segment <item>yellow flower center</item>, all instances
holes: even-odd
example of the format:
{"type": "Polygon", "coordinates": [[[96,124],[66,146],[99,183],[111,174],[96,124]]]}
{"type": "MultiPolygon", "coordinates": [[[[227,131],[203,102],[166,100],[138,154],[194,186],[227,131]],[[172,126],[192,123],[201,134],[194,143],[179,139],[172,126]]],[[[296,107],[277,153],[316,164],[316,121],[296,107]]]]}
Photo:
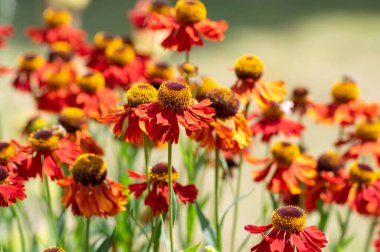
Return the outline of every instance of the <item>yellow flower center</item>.
{"type": "Polygon", "coordinates": [[[150,78],[154,78],[169,79],[173,79],[175,76],[175,72],[173,67],[169,64],[165,62],[156,62],[148,67],[148,73],[150,77],[150,78]]]}
{"type": "Polygon", "coordinates": [[[331,92],[331,94],[335,102],[340,103],[347,103],[351,101],[353,101],[359,98],[360,92],[359,86],[350,78],[348,77],[344,77],[343,81],[335,83],[332,87],[331,92]]]}
{"type": "Polygon", "coordinates": [[[379,139],[380,137],[380,122],[377,120],[366,120],[368,121],[363,121],[359,124],[358,125],[356,129],[356,133],[359,138],[364,141],[375,141],[379,139]]]}
{"type": "Polygon", "coordinates": [[[304,87],[298,87],[293,90],[293,92],[292,101],[296,104],[302,104],[300,105],[306,104],[309,91],[304,87]]]}
{"type": "MultiPolygon", "coordinates": [[[[149,180],[152,182],[154,182],[162,184],[168,183],[168,164],[163,162],[161,163],[159,163],[152,167],[151,171],[149,173],[149,180]]],[[[175,183],[179,176],[179,174],[173,166],[172,169],[172,181],[175,183]]]]}
{"type": "Polygon", "coordinates": [[[197,99],[201,100],[205,98],[207,93],[212,90],[218,87],[219,87],[219,83],[213,79],[209,77],[202,77],[202,79],[201,86],[200,84],[197,88],[197,99]]]}
{"type": "Polygon", "coordinates": [[[272,145],[272,154],[274,159],[279,165],[283,165],[286,166],[291,164],[296,158],[300,156],[300,150],[298,146],[296,144],[285,141],[278,141],[272,145]]]}
{"type": "Polygon", "coordinates": [[[47,248],[40,251],[42,252],[64,252],[66,251],[61,248],[54,247],[52,248],[47,248]]]}
{"type": "Polygon", "coordinates": [[[271,104],[270,106],[263,109],[263,114],[264,118],[269,119],[276,120],[281,118],[284,114],[284,112],[283,112],[278,104],[271,104]]]}
{"type": "Polygon", "coordinates": [[[0,166],[0,185],[2,184],[6,184],[8,181],[9,174],[7,170],[4,168],[6,167],[0,166]]]}
{"type": "Polygon", "coordinates": [[[19,59],[19,68],[24,71],[27,71],[32,72],[37,70],[42,67],[42,66],[44,63],[44,59],[41,57],[33,53],[29,53],[22,55],[19,59]]]}
{"type": "Polygon", "coordinates": [[[236,76],[240,79],[251,79],[258,80],[261,76],[263,72],[264,68],[264,64],[261,59],[256,56],[252,55],[245,55],[236,60],[234,65],[234,69],[236,76]]]}
{"type": "Polygon", "coordinates": [[[351,166],[349,170],[349,172],[351,180],[357,183],[361,184],[370,185],[374,183],[379,177],[379,173],[374,171],[373,170],[370,166],[356,162],[354,162],[351,166]]]}
{"type": "Polygon", "coordinates": [[[188,85],[185,84],[177,81],[167,81],[163,83],[162,83],[158,91],[158,101],[162,106],[166,108],[170,108],[174,110],[182,110],[188,106],[191,105],[192,101],[192,96],[191,91],[188,85]]]}
{"type": "Polygon", "coordinates": [[[205,6],[201,1],[197,0],[178,0],[175,6],[176,18],[176,19],[179,23],[190,24],[199,22],[207,18],[207,11],[205,6]]]}
{"type": "Polygon", "coordinates": [[[16,149],[14,145],[10,143],[6,142],[0,142],[0,164],[4,164],[8,163],[8,162],[11,158],[15,156],[16,152],[16,149]]]}
{"type": "Polygon", "coordinates": [[[47,80],[47,84],[50,90],[55,90],[66,87],[68,86],[71,80],[71,74],[69,69],[67,68],[63,68],[58,71],[54,72],[47,72],[46,74],[48,75],[47,80]]]}
{"type": "Polygon", "coordinates": [[[43,18],[46,25],[50,27],[55,27],[59,26],[70,25],[72,20],[72,18],[71,14],[67,11],[58,9],[48,8],[43,12],[43,18]]]}
{"type": "Polygon", "coordinates": [[[66,130],[70,132],[74,132],[77,130],[82,128],[88,121],[82,109],[73,107],[65,107],[61,112],[59,116],[58,121],[66,130]]]}
{"type": "Polygon", "coordinates": [[[304,229],[306,222],[306,216],[305,212],[297,207],[293,206],[285,206],[279,208],[272,213],[272,223],[274,227],[282,231],[284,231],[288,233],[297,233],[304,229]]]}
{"type": "Polygon", "coordinates": [[[184,63],[180,65],[179,65],[178,69],[181,75],[185,77],[192,77],[197,75],[198,73],[198,67],[195,65],[191,63],[184,63]]]}
{"type": "Polygon", "coordinates": [[[154,0],[150,3],[149,10],[151,13],[155,13],[167,16],[170,14],[171,7],[170,6],[169,1],[165,0],[154,0]]]}
{"type": "Polygon", "coordinates": [[[134,85],[127,91],[127,96],[128,104],[132,107],[136,107],[140,105],[157,101],[157,96],[158,92],[152,85],[145,83],[138,83],[134,85]]]}
{"type": "Polygon", "coordinates": [[[38,151],[52,151],[58,148],[59,148],[59,142],[60,138],[51,130],[46,130],[42,129],[30,134],[29,139],[30,145],[31,143],[32,148],[38,151]]]}
{"type": "Polygon", "coordinates": [[[111,45],[114,47],[122,46],[123,44],[123,40],[118,36],[116,36],[102,32],[97,32],[94,37],[94,41],[95,47],[99,49],[104,50],[109,46],[111,45]]]}
{"type": "Polygon", "coordinates": [[[317,164],[317,168],[319,172],[324,171],[337,173],[336,172],[343,167],[343,161],[340,155],[335,151],[328,151],[324,153],[318,158],[317,164]]]}
{"type": "Polygon", "coordinates": [[[215,114],[216,118],[226,118],[234,116],[238,112],[239,108],[240,105],[239,100],[236,95],[232,92],[230,88],[221,87],[213,89],[206,94],[206,98],[210,99],[212,101],[211,108],[212,106],[215,110],[215,114]]]}
{"type": "Polygon", "coordinates": [[[105,88],[105,81],[104,77],[101,72],[95,71],[94,72],[90,72],[82,76],[78,77],[77,82],[77,84],[81,91],[88,93],[95,93],[105,88]]]}
{"type": "Polygon", "coordinates": [[[107,60],[112,64],[118,65],[120,66],[124,66],[134,61],[136,56],[133,47],[125,44],[121,46],[117,46],[113,44],[109,45],[111,46],[108,46],[105,53],[106,53],[107,60]]]}
{"type": "Polygon", "coordinates": [[[53,43],[50,46],[50,51],[49,53],[50,61],[54,60],[55,58],[59,58],[65,60],[65,61],[69,61],[73,56],[74,55],[74,51],[72,45],[69,43],[61,41],[53,43]]]}
{"type": "Polygon", "coordinates": [[[106,164],[101,157],[94,154],[81,154],[76,160],[74,164],[72,169],[74,180],[79,183],[86,186],[90,185],[95,186],[101,184],[105,180],[107,173],[107,169],[106,164]]]}
{"type": "Polygon", "coordinates": [[[49,122],[45,119],[40,117],[36,117],[34,118],[33,118],[28,122],[26,126],[26,130],[30,133],[47,127],[49,126],[49,122]]]}

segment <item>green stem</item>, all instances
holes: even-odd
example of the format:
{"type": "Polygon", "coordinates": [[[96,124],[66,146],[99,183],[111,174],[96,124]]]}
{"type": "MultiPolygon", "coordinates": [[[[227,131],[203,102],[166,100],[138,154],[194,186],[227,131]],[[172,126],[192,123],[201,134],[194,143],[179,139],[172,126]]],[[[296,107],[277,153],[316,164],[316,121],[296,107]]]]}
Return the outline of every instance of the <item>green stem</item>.
{"type": "Polygon", "coordinates": [[[26,252],[25,238],[24,234],[23,227],[20,217],[18,213],[17,207],[14,205],[12,205],[10,209],[11,209],[13,215],[16,220],[20,237],[22,252],[26,252]]]}
{"type": "Polygon", "coordinates": [[[349,206],[347,212],[347,213],[342,227],[340,237],[338,241],[337,248],[339,249],[344,242],[346,234],[348,230],[348,226],[350,221],[350,218],[352,214],[352,210],[349,206]]]}
{"type": "Polygon", "coordinates": [[[156,223],[154,228],[153,230],[152,237],[149,241],[148,246],[146,251],[149,252],[153,243],[153,241],[155,238],[157,232],[160,227],[159,223],[160,219],[160,218],[157,217],[156,219],[156,223]]]}
{"type": "MultiPolygon", "coordinates": [[[[237,222],[239,210],[239,201],[241,188],[242,168],[243,163],[244,159],[243,152],[241,152],[239,156],[238,174],[237,187],[235,197],[235,203],[233,217],[233,223],[231,237],[230,252],[234,252],[236,234],[237,222]]],[[[250,101],[248,101],[245,107],[244,116],[247,117],[250,101]]]]}
{"type": "Polygon", "coordinates": [[[56,217],[53,210],[51,196],[49,182],[49,180],[47,176],[44,176],[43,183],[45,188],[47,204],[48,208],[50,223],[51,227],[55,240],[55,244],[58,246],[59,237],[58,236],[56,221],[56,217]]]}
{"type": "Polygon", "coordinates": [[[169,225],[170,245],[170,251],[173,252],[174,252],[173,230],[173,197],[172,178],[172,146],[171,142],[168,142],[168,175],[169,195],[169,225]]]}
{"type": "Polygon", "coordinates": [[[185,56],[185,63],[190,63],[190,51],[186,51],[185,56]]]}
{"type": "Polygon", "coordinates": [[[90,237],[89,233],[90,229],[90,217],[87,217],[86,220],[85,232],[84,247],[84,252],[89,252],[90,250],[90,241],[89,237],[90,237]]]}
{"type": "Polygon", "coordinates": [[[219,221],[219,193],[218,195],[219,189],[219,166],[220,156],[219,158],[220,153],[218,148],[215,148],[215,167],[214,196],[214,211],[216,235],[217,243],[217,250],[220,252],[222,251],[221,240],[221,231],[219,221]]]}
{"type": "Polygon", "coordinates": [[[318,203],[318,210],[320,217],[320,219],[318,227],[320,231],[324,232],[326,228],[330,215],[333,206],[331,203],[328,207],[326,211],[324,211],[323,204],[322,200],[321,202],[320,200],[318,203]]]}
{"type": "Polygon", "coordinates": [[[144,153],[145,165],[145,169],[147,180],[147,184],[148,192],[150,192],[151,188],[150,189],[149,172],[149,149],[148,151],[149,144],[148,139],[146,134],[143,134],[143,139],[144,153]]]}
{"type": "Polygon", "coordinates": [[[374,216],[369,229],[366,241],[364,248],[364,252],[369,252],[370,250],[370,248],[372,240],[374,234],[375,228],[378,222],[377,216],[374,216]]]}

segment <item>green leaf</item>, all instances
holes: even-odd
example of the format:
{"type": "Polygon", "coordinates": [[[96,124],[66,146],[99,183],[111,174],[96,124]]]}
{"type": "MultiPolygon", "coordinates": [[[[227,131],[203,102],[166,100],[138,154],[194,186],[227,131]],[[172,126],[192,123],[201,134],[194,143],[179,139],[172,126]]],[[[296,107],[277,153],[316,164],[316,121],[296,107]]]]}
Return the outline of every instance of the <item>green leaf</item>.
{"type": "Polygon", "coordinates": [[[198,157],[197,155],[195,166],[195,178],[197,178],[199,173],[200,172],[202,167],[208,163],[207,157],[208,151],[206,148],[198,157]]]}
{"type": "Polygon", "coordinates": [[[59,216],[57,220],[57,227],[59,240],[58,243],[60,246],[65,247],[64,240],[65,242],[65,228],[66,212],[63,210],[59,216]]]}
{"type": "Polygon", "coordinates": [[[253,188],[251,191],[237,199],[234,200],[232,204],[230,204],[223,214],[221,219],[220,222],[221,227],[222,227],[225,219],[229,211],[240,201],[246,198],[252,194],[254,190],[253,188]]]}
{"type": "Polygon", "coordinates": [[[209,244],[215,247],[216,247],[216,236],[215,231],[211,225],[209,221],[205,216],[202,211],[198,203],[196,203],[196,208],[199,221],[200,221],[201,227],[205,241],[209,244]]]}
{"type": "Polygon", "coordinates": [[[154,230],[154,234],[152,238],[153,240],[153,248],[154,252],[158,252],[160,248],[160,243],[161,233],[163,230],[162,226],[163,222],[163,221],[162,217],[159,217],[156,222],[156,226],[154,230]]]}
{"type": "Polygon", "coordinates": [[[115,227],[112,233],[112,234],[105,238],[99,247],[96,251],[97,252],[108,252],[112,245],[113,240],[116,232],[116,227],[115,227]]]}
{"type": "Polygon", "coordinates": [[[187,207],[187,212],[186,223],[187,231],[186,233],[187,237],[186,241],[188,245],[191,243],[194,235],[196,220],[196,215],[197,215],[195,206],[193,204],[189,204],[187,207]]]}
{"type": "Polygon", "coordinates": [[[178,212],[177,206],[176,195],[173,188],[171,189],[172,191],[172,211],[173,225],[174,225],[177,215],[177,210],[178,212]]]}
{"type": "Polygon", "coordinates": [[[341,230],[343,230],[345,225],[345,223],[341,214],[338,210],[336,213],[338,222],[340,229],[341,230]]]}
{"type": "Polygon", "coordinates": [[[187,248],[181,251],[184,252],[197,252],[201,244],[201,242],[200,242],[195,245],[191,247],[187,248]]]}
{"type": "Polygon", "coordinates": [[[344,248],[350,244],[355,237],[354,235],[353,235],[349,237],[342,242],[341,247],[342,248],[344,248]]]}

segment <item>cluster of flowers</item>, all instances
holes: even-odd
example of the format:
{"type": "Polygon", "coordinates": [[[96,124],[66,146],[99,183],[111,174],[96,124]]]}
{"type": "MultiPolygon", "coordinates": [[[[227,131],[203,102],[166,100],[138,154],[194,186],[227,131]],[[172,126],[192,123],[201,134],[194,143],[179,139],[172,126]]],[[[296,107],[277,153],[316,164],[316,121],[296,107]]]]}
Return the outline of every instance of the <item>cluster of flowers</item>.
{"type": "MultiPolygon", "coordinates": [[[[328,244],[322,226],[306,226],[306,213],[318,212],[324,220],[331,212],[331,203],[344,204],[357,213],[377,219],[380,215],[380,174],[374,167],[380,165],[380,126],[378,105],[361,100],[359,86],[351,77],[345,77],[331,88],[332,103],[322,104],[312,101],[305,87],[295,88],[290,101],[286,100],[287,91],[283,81],[263,81],[264,63],[256,55],[245,55],[236,60],[233,68],[237,79],[231,88],[221,86],[211,78],[199,75],[197,66],[189,62],[190,51],[195,46],[203,46],[203,37],[212,41],[223,41],[227,22],[208,20],[205,6],[200,0],[180,0],[173,6],[162,0],[139,1],[127,15],[136,30],[163,31],[166,37],[161,44],[164,49],[186,53],[186,61],[178,67],[179,76],[172,65],[157,60],[153,54],[141,54],[130,37],[97,32],[91,44],[86,44],[86,32],[73,27],[71,14],[65,10],[49,8],[43,12],[44,27],[27,28],[27,35],[33,42],[46,45],[48,49],[46,57],[30,52],[21,55],[17,68],[0,67],[0,74],[13,74],[13,88],[32,96],[40,113],[46,112],[57,121],[53,126],[40,116],[30,118],[23,132],[28,138],[29,143],[24,145],[15,140],[0,142],[0,206],[7,207],[25,198],[25,182],[38,176],[43,180],[54,181],[63,188],[62,202],[65,208],[71,207],[73,214],[89,218],[93,216],[106,217],[113,216],[126,209],[127,199],[126,188],[135,199],[144,196],[144,204],[152,209],[153,217],[169,214],[169,227],[172,232],[172,200],[175,196],[183,203],[195,203],[199,191],[194,184],[183,185],[178,182],[179,171],[173,167],[171,160],[171,146],[179,142],[181,126],[185,131],[188,140],[207,150],[215,149],[216,217],[216,248],[222,252],[218,214],[219,181],[218,166],[224,158],[233,169],[235,159],[239,158],[239,179],[236,198],[239,199],[241,170],[243,161],[255,166],[264,165],[264,169],[255,169],[252,173],[252,181],[266,183],[267,190],[274,200],[271,224],[264,226],[246,225],[245,229],[254,234],[263,234],[263,240],[250,251],[318,251],[328,244]],[[110,125],[116,138],[138,147],[162,148],[167,145],[169,156],[167,161],[155,164],[143,174],[133,170],[128,171],[129,178],[142,181],[123,185],[107,177],[107,167],[102,157],[104,151],[94,139],[89,130],[90,123],[110,125]],[[316,159],[308,154],[303,135],[305,127],[302,121],[306,116],[322,124],[338,124],[341,132],[333,150],[325,152],[316,159]],[[260,159],[252,157],[254,144],[265,144],[272,153],[260,159]],[[126,103],[121,103],[120,91],[126,91],[126,103]],[[271,144],[272,139],[279,136],[283,138],[271,144]],[[294,143],[291,137],[299,139],[299,143],[294,143]],[[253,144],[253,137],[261,137],[253,144]]],[[[5,39],[13,33],[13,27],[0,26],[0,47],[5,46],[5,39]]],[[[234,252],[235,220],[231,246],[234,252]]],[[[380,240],[373,243],[380,252],[380,240]]],[[[44,251],[64,251],[50,248],[44,251]]],[[[344,236],[337,245],[342,245],[344,236]]]]}

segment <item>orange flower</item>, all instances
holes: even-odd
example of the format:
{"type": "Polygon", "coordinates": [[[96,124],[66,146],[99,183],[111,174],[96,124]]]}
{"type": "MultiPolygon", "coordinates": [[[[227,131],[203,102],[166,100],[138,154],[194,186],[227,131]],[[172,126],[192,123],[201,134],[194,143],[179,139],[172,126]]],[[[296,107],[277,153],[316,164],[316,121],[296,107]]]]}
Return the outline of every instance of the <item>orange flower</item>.
{"type": "Polygon", "coordinates": [[[347,139],[343,139],[339,140],[336,144],[338,146],[345,144],[349,144],[350,145],[348,149],[344,155],[344,159],[349,159],[356,160],[361,157],[365,157],[371,155],[379,166],[380,164],[380,124],[379,120],[375,119],[367,119],[358,124],[355,132],[350,134],[347,139]]]}
{"type": "Polygon", "coordinates": [[[162,62],[157,62],[149,64],[147,68],[147,79],[148,83],[149,83],[157,89],[158,89],[161,84],[162,83],[169,80],[173,80],[175,77],[175,71],[174,67],[167,63],[160,61],[162,62]]]}
{"type": "Polygon", "coordinates": [[[380,174],[378,171],[374,171],[371,167],[365,164],[354,162],[351,166],[348,173],[346,172],[340,179],[330,180],[330,184],[334,193],[333,201],[339,204],[347,204],[354,210],[361,214],[368,215],[374,215],[379,214],[380,204],[380,191],[378,190],[380,187],[380,174]]]}
{"type": "Polygon", "coordinates": [[[5,39],[10,36],[13,35],[14,31],[14,28],[12,26],[8,25],[0,25],[0,48],[4,47],[6,45],[5,43],[5,39]]]}
{"type": "Polygon", "coordinates": [[[310,107],[313,104],[309,97],[309,92],[307,88],[302,86],[301,86],[294,88],[291,100],[293,104],[292,111],[293,113],[298,114],[301,116],[303,116],[308,113],[310,107]]]}
{"type": "Polygon", "coordinates": [[[283,104],[273,103],[268,106],[261,106],[261,113],[257,115],[254,114],[250,117],[258,120],[251,126],[251,130],[254,135],[258,134],[262,134],[262,142],[269,142],[273,136],[277,135],[281,133],[288,137],[294,136],[299,137],[301,133],[304,129],[303,125],[287,118],[282,108],[283,104]]]}
{"type": "Polygon", "coordinates": [[[76,97],[76,106],[74,107],[79,107],[83,109],[85,113],[85,115],[91,118],[96,118],[101,115],[108,111],[108,108],[116,106],[119,100],[119,96],[111,90],[105,87],[105,80],[103,76],[100,72],[90,72],[85,75],[78,77],[77,84],[80,90],[76,97]]]}
{"type": "Polygon", "coordinates": [[[158,30],[166,28],[165,24],[163,19],[171,14],[172,8],[168,0],[148,0],[146,1],[138,1],[132,10],[128,11],[128,17],[133,26],[139,29],[143,29],[158,30]]]}
{"type": "Polygon", "coordinates": [[[304,211],[294,206],[285,206],[277,209],[272,213],[272,223],[265,226],[261,226],[245,225],[245,230],[253,234],[257,234],[261,233],[263,236],[263,240],[255,246],[251,248],[251,252],[278,252],[293,251],[295,250],[301,252],[317,252],[322,251],[321,249],[325,247],[328,242],[324,233],[319,230],[316,226],[311,226],[305,227],[306,223],[306,215],[304,211]],[[271,229],[271,231],[267,234],[263,233],[271,229]]]}
{"type": "Polygon", "coordinates": [[[102,149],[95,141],[90,134],[88,130],[89,125],[88,124],[88,119],[85,115],[83,110],[79,108],[71,107],[66,107],[61,111],[59,116],[58,121],[66,130],[66,137],[73,143],[81,147],[80,148],[82,153],[91,153],[99,155],[103,155],[104,154],[102,149]]]}
{"type": "Polygon", "coordinates": [[[224,34],[228,27],[227,23],[223,20],[214,22],[207,18],[207,12],[206,8],[202,2],[198,0],[179,0],[174,7],[175,15],[164,18],[162,17],[165,27],[170,28],[171,30],[169,35],[161,44],[164,48],[180,52],[185,51],[190,51],[193,45],[198,46],[202,46],[203,42],[199,34],[200,33],[206,38],[212,41],[220,41],[224,40],[224,34]]]}
{"type": "Polygon", "coordinates": [[[279,141],[272,145],[272,152],[273,158],[263,170],[259,171],[253,171],[252,174],[253,179],[257,182],[263,181],[268,175],[272,167],[275,166],[275,170],[267,186],[268,190],[274,193],[286,193],[288,192],[293,195],[297,195],[301,193],[300,183],[304,183],[306,185],[314,185],[315,181],[314,181],[317,174],[315,161],[312,157],[303,155],[301,154],[298,145],[285,141],[279,141]]]}
{"type": "Polygon", "coordinates": [[[378,115],[378,108],[377,104],[372,104],[359,100],[360,91],[359,87],[354,80],[347,76],[345,76],[342,81],[336,83],[332,86],[331,93],[333,100],[332,102],[326,105],[322,104],[314,104],[311,106],[310,115],[318,122],[329,125],[335,123],[339,124],[341,126],[345,126],[354,124],[357,118],[362,117],[373,118],[378,115]]]}
{"type": "Polygon", "coordinates": [[[125,187],[107,177],[107,168],[103,159],[95,154],[83,154],[77,158],[72,168],[72,175],[58,181],[58,184],[62,187],[66,189],[62,198],[62,202],[65,208],[68,208],[71,204],[72,211],[74,215],[89,217],[93,216],[106,217],[112,216],[120,212],[125,210],[125,205],[127,202],[127,198],[123,191],[125,187]]]}
{"type": "Polygon", "coordinates": [[[192,138],[200,142],[202,147],[206,146],[210,148],[214,148],[214,142],[217,147],[225,152],[230,152],[231,154],[235,154],[241,151],[250,144],[251,132],[247,121],[242,113],[238,112],[240,103],[235,94],[228,88],[215,88],[207,93],[206,97],[212,102],[211,107],[215,108],[215,121],[210,123],[210,127],[202,129],[193,133],[192,138]],[[216,141],[213,135],[214,131],[216,134],[216,141]]]}
{"type": "Polygon", "coordinates": [[[331,203],[333,199],[334,193],[332,189],[330,181],[334,181],[334,184],[341,180],[344,175],[344,163],[341,157],[337,152],[333,151],[328,151],[319,156],[317,163],[317,168],[318,174],[315,180],[315,185],[307,186],[304,193],[305,197],[305,207],[307,211],[312,211],[316,209],[317,203],[321,200],[326,203],[331,203]]]}
{"type": "Polygon", "coordinates": [[[0,207],[7,207],[11,205],[12,204],[16,203],[17,199],[22,200],[26,198],[26,196],[24,192],[25,190],[24,180],[22,178],[11,172],[8,172],[6,168],[2,166],[0,166],[0,207]]]}
{"type": "Polygon", "coordinates": [[[25,163],[30,157],[24,152],[22,147],[14,140],[8,141],[10,142],[2,141],[0,143],[0,166],[4,167],[6,168],[8,172],[12,172],[17,174],[19,170],[22,170],[25,165],[25,163]]]}
{"type": "Polygon", "coordinates": [[[183,83],[175,81],[168,81],[163,83],[162,83],[158,91],[158,101],[151,103],[138,106],[135,111],[136,115],[140,118],[140,128],[154,141],[159,141],[164,142],[168,141],[172,143],[178,143],[179,135],[179,123],[186,129],[186,134],[189,136],[195,131],[208,127],[207,123],[213,122],[214,109],[210,107],[211,103],[207,98],[199,103],[194,104],[189,86],[183,83]]]}
{"type": "Polygon", "coordinates": [[[150,103],[157,101],[157,91],[154,87],[149,84],[145,83],[137,83],[130,88],[127,92],[127,97],[128,103],[121,107],[111,109],[107,115],[102,116],[97,119],[99,123],[108,124],[114,124],[113,132],[116,137],[121,137],[125,141],[131,142],[133,144],[139,145],[143,143],[142,137],[143,133],[139,125],[139,118],[135,112],[135,108],[142,104],[150,103]],[[128,123],[127,129],[125,131],[123,135],[123,128],[123,127],[126,122],[128,123]]]}
{"type": "Polygon", "coordinates": [[[260,106],[264,106],[271,102],[281,102],[284,98],[286,94],[286,90],[283,81],[267,82],[260,81],[264,68],[264,64],[261,59],[254,55],[245,55],[236,60],[234,67],[235,74],[238,78],[237,82],[233,85],[232,89],[238,96],[242,104],[246,104],[252,96],[256,103],[260,106]]]}
{"type": "Polygon", "coordinates": [[[71,27],[72,18],[71,14],[67,11],[58,9],[48,8],[43,12],[43,18],[45,23],[45,27],[31,27],[27,28],[26,33],[31,40],[36,43],[45,43],[50,44],[58,41],[62,41],[67,42],[75,47],[79,47],[82,43],[83,44],[86,36],[85,32],[71,27]]]}

